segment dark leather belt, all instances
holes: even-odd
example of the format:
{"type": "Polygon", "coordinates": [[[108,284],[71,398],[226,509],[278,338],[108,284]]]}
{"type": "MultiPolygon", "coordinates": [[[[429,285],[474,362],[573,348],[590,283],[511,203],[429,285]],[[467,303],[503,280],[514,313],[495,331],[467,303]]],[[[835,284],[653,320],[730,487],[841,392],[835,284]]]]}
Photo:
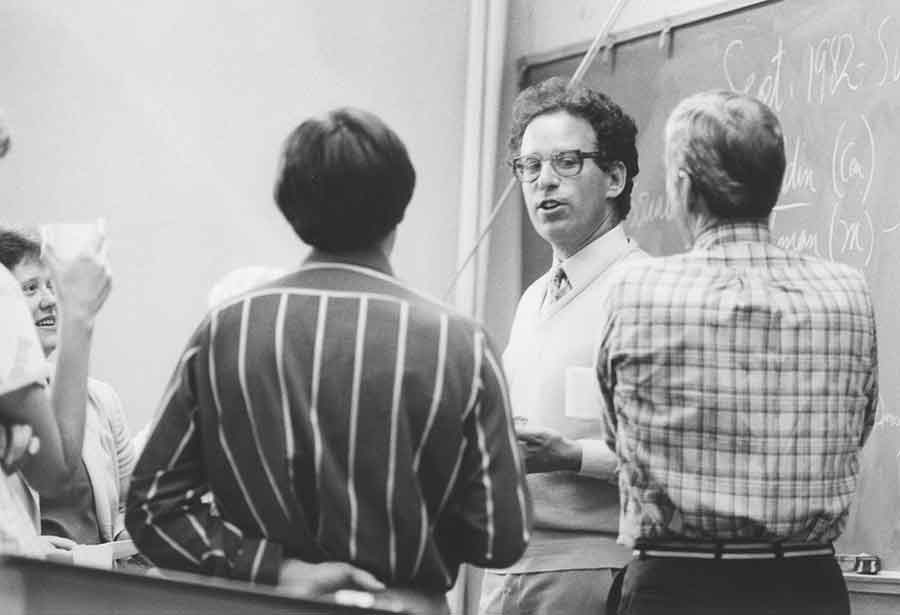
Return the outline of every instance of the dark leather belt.
{"type": "Polygon", "coordinates": [[[741,560],[796,558],[805,557],[834,556],[834,549],[832,543],[776,542],[706,542],[684,541],[662,541],[658,542],[640,541],[635,546],[633,554],[640,558],[671,558],[741,560]]]}

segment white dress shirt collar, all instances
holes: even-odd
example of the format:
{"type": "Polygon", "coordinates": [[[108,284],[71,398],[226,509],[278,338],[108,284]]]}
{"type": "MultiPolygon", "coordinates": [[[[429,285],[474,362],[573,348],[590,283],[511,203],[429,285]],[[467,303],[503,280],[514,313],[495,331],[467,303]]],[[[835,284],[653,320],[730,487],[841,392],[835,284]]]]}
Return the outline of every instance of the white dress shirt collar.
{"type": "Polygon", "coordinates": [[[580,289],[587,285],[598,275],[605,270],[615,261],[620,258],[621,254],[627,249],[630,242],[620,223],[608,232],[595,239],[570,257],[562,261],[554,261],[554,267],[557,263],[561,264],[571,285],[572,289],[580,289]]]}

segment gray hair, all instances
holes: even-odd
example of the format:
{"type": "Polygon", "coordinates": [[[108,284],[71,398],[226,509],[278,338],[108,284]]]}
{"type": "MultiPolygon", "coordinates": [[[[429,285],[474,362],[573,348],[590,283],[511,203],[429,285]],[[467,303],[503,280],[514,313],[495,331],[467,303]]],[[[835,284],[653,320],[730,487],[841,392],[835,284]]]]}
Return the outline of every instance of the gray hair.
{"type": "Polygon", "coordinates": [[[696,94],[685,99],[676,106],[666,123],[666,164],[683,171],[690,177],[693,191],[702,198],[710,213],[721,219],[752,219],[767,217],[777,202],[786,165],[783,134],[779,121],[770,108],[755,98],[731,91],[715,90],[696,94]]]}

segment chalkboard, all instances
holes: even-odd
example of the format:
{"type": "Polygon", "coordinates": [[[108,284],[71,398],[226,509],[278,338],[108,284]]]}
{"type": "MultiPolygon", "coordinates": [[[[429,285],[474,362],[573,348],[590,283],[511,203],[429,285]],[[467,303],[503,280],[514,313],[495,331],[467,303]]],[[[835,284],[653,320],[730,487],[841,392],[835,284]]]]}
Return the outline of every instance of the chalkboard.
{"type": "MultiPolygon", "coordinates": [[[[625,228],[649,252],[658,256],[683,251],[687,245],[674,224],[664,196],[662,138],[666,117],[679,100],[695,92],[714,88],[749,92],[776,110],[785,131],[787,166],[782,193],[774,215],[773,230],[780,245],[855,265],[864,271],[874,296],[879,337],[880,405],[875,429],[862,455],[860,481],[848,524],[837,548],[844,553],[870,552],[881,556],[886,568],[900,569],[900,302],[900,15],[900,2],[877,0],[794,0],[764,3],[675,28],[664,39],[656,33],[616,44],[609,55],[595,60],[584,82],[608,94],[633,116],[639,128],[640,171],[633,193],[633,207],[625,228]]],[[[528,284],[548,268],[550,251],[523,216],[523,284],[528,284]]],[[[523,87],[554,75],[571,76],[583,56],[582,52],[524,64],[523,87]]]]}

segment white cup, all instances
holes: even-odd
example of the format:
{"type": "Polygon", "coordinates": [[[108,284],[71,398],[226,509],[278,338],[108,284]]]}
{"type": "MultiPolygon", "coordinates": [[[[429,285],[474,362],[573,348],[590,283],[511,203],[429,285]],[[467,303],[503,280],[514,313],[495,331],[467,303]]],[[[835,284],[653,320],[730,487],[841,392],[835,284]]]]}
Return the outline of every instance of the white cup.
{"type": "Polygon", "coordinates": [[[78,545],[74,547],[72,551],[73,563],[77,565],[106,569],[111,569],[113,564],[113,546],[109,543],[104,543],[95,545],[78,545]]]}
{"type": "Polygon", "coordinates": [[[596,375],[592,368],[584,367],[568,367],[565,371],[565,416],[569,418],[592,420],[602,420],[605,406],[596,375]]]}
{"type": "MultiPolygon", "coordinates": [[[[60,261],[72,261],[91,246],[98,236],[105,235],[105,220],[101,218],[91,223],[58,223],[48,224],[41,227],[41,253],[45,252],[47,245],[52,246],[53,252],[60,261]]],[[[100,249],[105,250],[105,243],[100,249]]],[[[105,258],[105,254],[101,254],[101,258],[105,258]]]]}

